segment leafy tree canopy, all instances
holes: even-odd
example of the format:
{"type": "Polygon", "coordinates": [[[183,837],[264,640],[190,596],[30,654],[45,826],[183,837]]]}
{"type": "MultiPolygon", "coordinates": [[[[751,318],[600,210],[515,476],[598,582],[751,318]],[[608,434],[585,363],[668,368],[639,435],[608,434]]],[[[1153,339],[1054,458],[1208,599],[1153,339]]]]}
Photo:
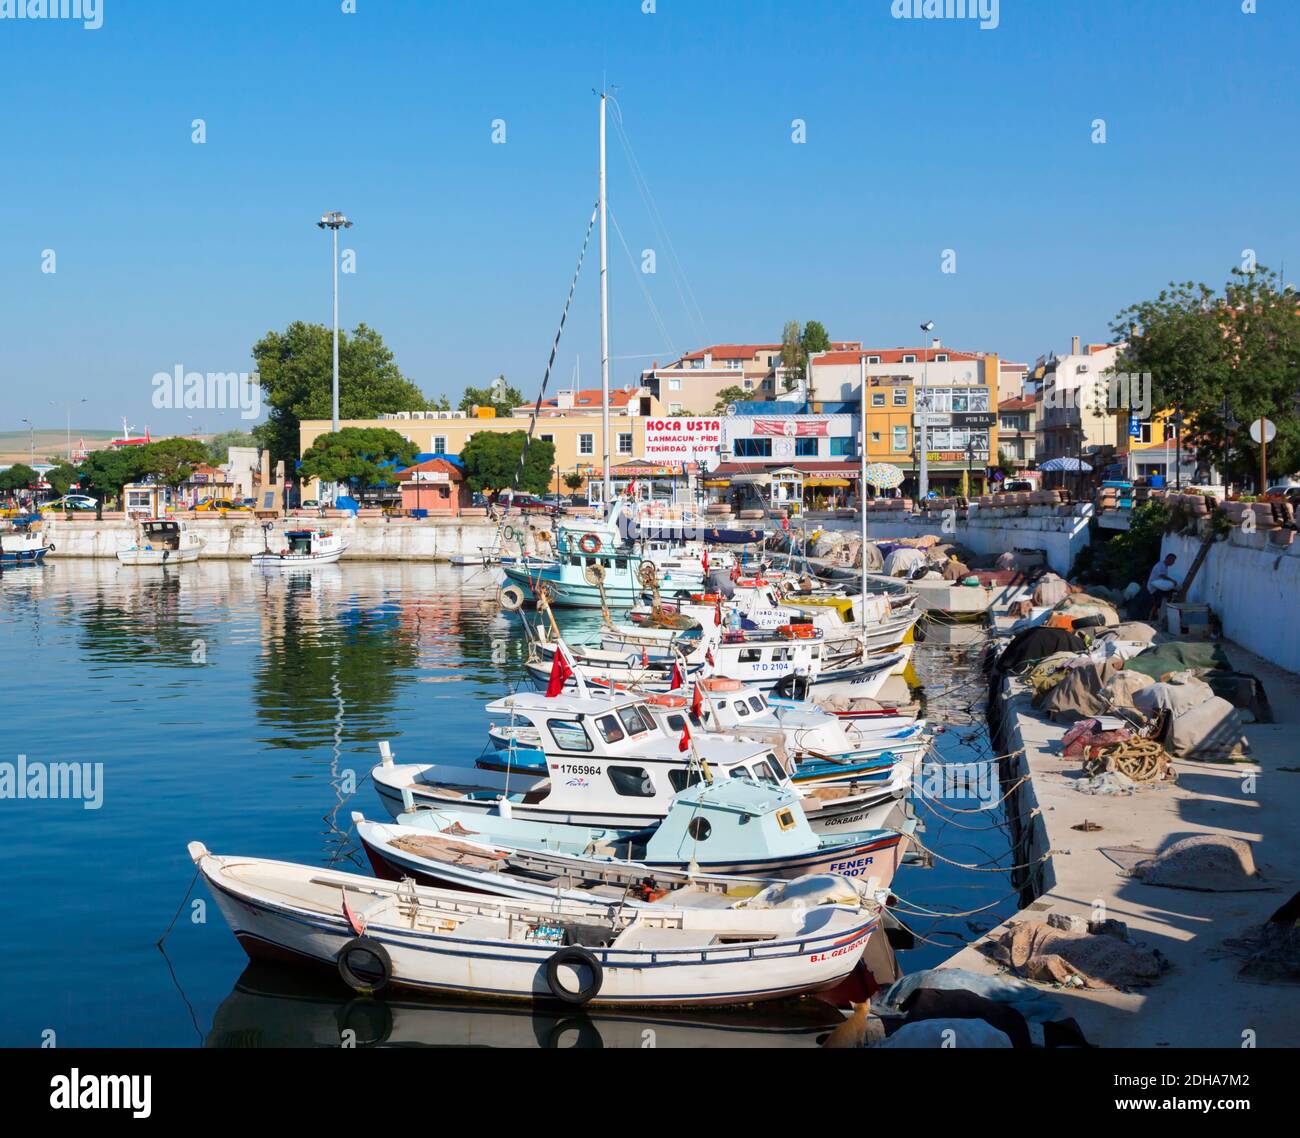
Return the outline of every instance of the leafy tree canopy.
{"type": "Polygon", "coordinates": [[[316,439],[303,457],[299,471],[300,479],[318,478],[323,481],[347,483],[355,489],[390,483],[396,470],[412,464],[418,452],[417,446],[395,431],[387,428],[341,428],[338,432],[325,434],[316,439]]]}
{"type": "Polygon", "coordinates": [[[815,353],[827,351],[831,348],[831,341],[823,324],[819,321],[808,321],[803,330],[801,338],[801,344],[804,360],[815,353]]]}
{"type": "Polygon", "coordinates": [[[46,474],[45,479],[50,485],[56,496],[63,497],[78,480],[77,468],[66,462],[59,462],[46,474]]]}
{"type": "Polygon", "coordinates": [[[138,477],[154,477],[160,482],[174,489],[189,479],[196,466],[207,463],[209,458],[208,447],[197,440],[183,437],[174,437],[136,447],[138,477]]]}
{"type": "MultiPolygon", "coordinates": [[[[460,457],[465,466],[468,486],[473,491],[498,491],[512,487],[526,438],[525,431],[502,432],[482,431],[475,434],[462,449],[460,457]]],[[[521,491],[537,494],[545,494],[549,487],[555,456],[554,444],[548,441],[533,440],[528,446],[524,467],[518,487],[521,491]]]]}
{"type": "Polygon", "coordinates": [[[235,429],[219,433],[207,441],[206,446],[209,464],[216,466],[224,464],[229,460],[228,450],[233,447],[259,447],[259,442],[252,433],[235,429]]]}
{"type": "Polygon", "coordinates": [[[0,472],[0,493],[10,494],[28,488],[37,480],[37,474],[31,466],[21,463],[17,463],[0,472]]]}
{"type": "Polygon", "coordinates": [[[468,412],[477,407],[493,406],[498,417],[508,417],[514,409],[525,403],[525,397],[519,390],[506,382],[504,375],[500,375],[493,385],[483,388],[467,386],[458,407],[459,410],[468,412]]]}
{"type": "MultiPolygon", "coordinates": [[[[296,459],[299,449],[299,423],[304,419],[330,419],[332,410],[332,330],[323,325],[297,321],[282,332],[269,331],[252,349],[268,411],[268,420],[253,431],[262,446],[271,451],[273,461],[296,459]]],[[[340,330],[340,418],[345,419],[371,419],[385,413],[428,409],[426,397],[401,372],[380,334],[362,323],[349,336],[340,330]]]]}
{"type": "Polygon", "coordinates": [[[1132,305],[1118,314],[1111,327],[1117,342],[1126,342],[1114,368],[1119,373],[1152,375],[1152,403],[1154,411],[1181,411],[1189,425],[1183,429],[1200,462],[1223,468],[1226,462],[1231,481],[1253,479],[1258,467],[1258,448],[1249,438],[1250,423],[1265,416],[1276,423],[1279,437],[1269,447],[1271,469],[1290,472],[1300,464],[1300,296],[1269,269],[1258,265],[1253,272],[1236,268],[1220,294],[1204,283],[1173,282],[1153,299],[1132,305]]]}
{"type": "Polygon", "coordinates": [[[142,467],[139,447],[110,447],[90,452],[78,468],[78,480],[83,490],[99,498],[101,507],[106,499],[120,497],[124,485],[142,477],[142,467]]]}
{"type": "Polygon", "coordinates": [[[717,394],[717,399],[712,413],[716,415],[725,414],[728,405],[734,403],[742,403],[751,399],[751,394],[738,386],[730,386],[720,390],[717,394]]]}

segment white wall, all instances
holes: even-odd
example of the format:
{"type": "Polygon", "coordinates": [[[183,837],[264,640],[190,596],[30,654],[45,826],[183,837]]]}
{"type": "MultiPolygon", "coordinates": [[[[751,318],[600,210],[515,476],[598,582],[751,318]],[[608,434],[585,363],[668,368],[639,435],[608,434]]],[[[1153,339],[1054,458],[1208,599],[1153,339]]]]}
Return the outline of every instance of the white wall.
{"type": "Polygon", "coordinates": [[[1042,549],[1051,570],[1063,576],[1067,575],[1076,557],[1089,542],[1088,515],[999,518],[987,517],[956,521],[953,533],[943,533],[940,521],[903,517],[898,520],[878,521],[876,515],[868,514],[868,539],[915,537],[933,534],[965,546],[976,554],[987,555],[1020,549],[1042,549]]]}
{"type": "MultiPolygon", "coordinates": [[[[1234,530],[1228,541],[1214,544],[1191,586],[1189,602],[1208,604],[1222,623],[1224,635],[1278,666],[1294,672],[1300,672],[1300,543],[1284,548],[1271,544],[1263,532],[1247,535],[1234,530]]],[[[1161,552],[1176,554],[1175,576],[1181,580],[1189,572],[1200,546],[1200,538],[1166,535],[1161,552]]]]}

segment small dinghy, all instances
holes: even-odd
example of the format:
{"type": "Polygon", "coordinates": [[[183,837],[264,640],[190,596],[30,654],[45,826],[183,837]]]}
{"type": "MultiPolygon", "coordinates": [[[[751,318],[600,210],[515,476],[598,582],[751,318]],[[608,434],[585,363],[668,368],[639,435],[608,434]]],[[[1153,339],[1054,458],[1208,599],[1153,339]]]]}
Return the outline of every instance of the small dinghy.
{"type": "Polygon", "coordinates": [[[249,955],[335,969],[350,987],[368,994],[388,986],[472,997],[601,1006],[677,1006],[750,1004],[832,988],[852,972],[881,916],[881,908],[848,879],[824,875],[780,883],[732,906],[609,907],[607,911],[554,899],[544,903],[479,897],[280,861],[213,855],[198,841],[187,848],[238,941],[249,955]]]}
{"type": "Polygon", "coordinates": [[[287,548],[277,551],[267,550],[252,556],[251,561],[254,566],[266,568],[298,568],[337,562],[347,548],[338,534],[326,529],[286,530],[287,548]]]}
{"type": "Polygon", "coordinates": [[[136,542],[132,547],[117,552],[116,556],[121,564],[133,566],[166,566],[197,561],[204,544],[197,534],[189,530],[186,521],[179,519],[151,518],[138,521],[136,529],[136,542]]]}

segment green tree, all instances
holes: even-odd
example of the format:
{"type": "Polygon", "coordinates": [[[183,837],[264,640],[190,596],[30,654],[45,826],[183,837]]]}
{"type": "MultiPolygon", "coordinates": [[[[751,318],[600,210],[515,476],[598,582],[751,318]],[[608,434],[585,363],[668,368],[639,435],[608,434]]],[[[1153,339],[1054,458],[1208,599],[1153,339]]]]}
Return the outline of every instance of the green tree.
{"type": "Polygon", "coordinates": [[[46,474],[45,479],[50,485],[55,495],[59,497],[65,496],[77,480],[78,475],[77,468],[64,461],[60,461],[46,474]]]}
{"type": "Polygon", "coordinates": [[[354,491],[391,483],[396,471],[412,464],[418,452],[417,446],[395,431],[385,428],[342,428],[337,432],[320,435],[304,455],[298,473],[302,482],[315,477],[325,482],[347,483],[354,491]]]}
{"type": "Polygon", "coordinates": [[[575,493],[581,489],[584,484],[585,480],[584,476],[575,471],[566,474],[563,479],[565,485],[571,492],[575,493]]]}
{"type": "Polygon", "coordinates": [[[798,320],[786,321],[783,329],[780,359],[780,366],[792,374],[796,373],[802,374],[803,361],[804,357],[801,331],[798,320]]]}
{"type": "Polygon", "coordinates": [[[1300,296],[1269,269],[1259,265],[1252,273],[1235,267],[1221,295],[1204,283],[1173,282],[1155,298],[1132,305],[1118,314],[1111,327],[1117,341],[1126,342],[1115,365],[1116,373],[1152,375],[1152,411],[1182,412],[1184,443],[1194,448],[1199,462],[1216,466],[1238,483],[1257,477],[1259,449],[1249,438],[1250,423],[1261,416],[1273,419],[1279,435],[1269,447],[1271,469],[1290,471],[1300,466],[1300,421],[1297,399],[1300,370],[1300,296]]]}
{"type": "Polygon", "coordinates": [[[142,476],[139,447],[111,447],[100,450],[92,451],[78,468],[78,479],[83,491],[98,498],[98,513],[102,514],[103,508],[107,500],[120,498],[124,486],[142,476]]]}
{"type": "Polygon", "coordinates": [[[233,447],[258,447],[259,443],[255,435],[249,432],[234,429],[218,433],[208,440],[205,444],[208,456],[207,461],[210,465],[219,466],[229,461],[229,449],[233,447]]]}
{"type": "Polygon", "coordinates": [[[444,395],[429,399],[428,403],[427,410],[438,412],[446,412],[451,410],[451,403],[447,396],[444,395]]]}
{"type": "Polygon", "coordinates": [[[189,479],[196,466],[207,463],[209,457],[208,448],[198,440],[182,437],[174,437],[147,444],[137,449],[138,471],[140,477],[153,477],[173,490],[189,479]]]}
{"type": "Polygon", "coordinates": [[[813,354],[830,350],[831,342],[824,325],[819,321],[808,321],[804,328],[800,340],[804,362],[813,354]]]}
{"type": "Polygon", "coordinates": [[[471,386],[466,388],[458,406],[459,410],[469,412],[476,407],[493,406],[498,417],[509,417],[514,409],[525,403],[525,398],[519,390],[506,382],[504,375],[500,375],[492,386],[481,388],[471,386]]]}
{"type": "MultiPolygon", "coordinates": [[[[479,431],[462,449],[460,457],[465,466],[468,486],[471,490],[491,492],[513,487],[521,453],[527,436],[524,431],[508,432],[479,431]]],[[[555,456],[554,443],[534,439],[528,446],[523,472],[519,477],[518,490],[543,495],[548,489],[555,456]]]]}
{"type": "Polygon", "coordinates": [[[30,466],[22,463],[17,463],[0,472],[0,492],[11,496],[16,492],[24,490],[31,486],[37,479],[36,471],[30,466]]]}
{"type": "MultiPolygon", "coordinates": [[[[305,419],[330,419],[332,408],[332,330],[322,325],[297,321],[282,332],[268,332],[252,349],[268,411],[268,421],[253,430],[259,444],[271,452],[272,461],[293,461],[299,454],[299,423],[305,419]]],[[[361,323],[350,336],[340,332],[340,418],[345,419],[374,419],[380,414],[427,409],[427,400],[419,388],[402,374],[392,354],[378,332],[361,323]]]]}
{"type": "Polygon", "coordinates": [[[716,402],[712,412],[715,416],[725,414],[728,405],[734,403],[743,403],[751,399],[751,395],[739,386],[730,386],[718,391],[716,402]]]}

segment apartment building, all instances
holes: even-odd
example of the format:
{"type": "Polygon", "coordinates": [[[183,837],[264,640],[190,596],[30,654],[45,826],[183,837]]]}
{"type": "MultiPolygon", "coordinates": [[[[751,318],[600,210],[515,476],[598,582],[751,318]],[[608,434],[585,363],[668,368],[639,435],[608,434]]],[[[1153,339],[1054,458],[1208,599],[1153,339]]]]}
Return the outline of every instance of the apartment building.
{"type": "Polygon", "coordinates": [[[1036,425],[1036,451],[1039,462],[1059,457],[1080,457],[1094,467],[1107,464],[1125,444],[1124,434],[1111,399],[1110,380],[1121,346],[1101,344],[1081,345],[1080,338],[1075,336],[1069,353],[1062,356],[1050,355],[1039,359],[1030,373],[1030,382],[1036,384],[1041,394],[1041,410],[1036,425]]]}

